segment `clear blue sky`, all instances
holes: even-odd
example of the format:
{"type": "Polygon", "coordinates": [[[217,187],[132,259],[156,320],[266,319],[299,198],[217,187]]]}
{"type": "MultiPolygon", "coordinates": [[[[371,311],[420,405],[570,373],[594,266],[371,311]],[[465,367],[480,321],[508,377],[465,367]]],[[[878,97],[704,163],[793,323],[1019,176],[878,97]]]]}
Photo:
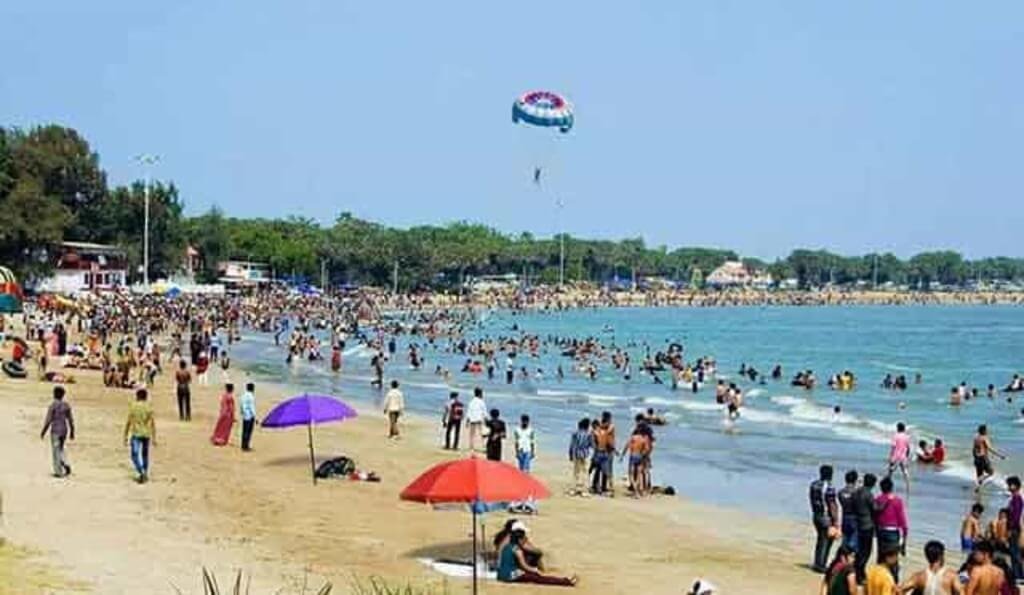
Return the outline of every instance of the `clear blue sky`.
{"type": "Polygon", "coordinates": [[[156,176],[176,181],[192,214],[217,204],[233,215],[258,216],[304,215],[330,222],[341,210],[400,226],[466,219],[545,236],[557,229],[552,197],[534,190],[529,178],[532,158],[553,164],[546,181],[566,199],[564,226],[570,233],[604,237],[641,236],[651,245],[721,245],[764,258],[784,254],[794,246],[823,247],[846,253],[888,250],[904,255],[927,248],[950,247],[974,256],[1024,253],[1024,4],[1018,1],[964,2],[826,2],[814,0],[587,2],[246,1],[178,0],[168,2],[15,0],[0,3],[0,122],[11,126],[56,122],[76,127],[91,140],[116,184],[141,175],[131,156],[147,151],[163,156],[156,176]],[[577,128],[555,148],[556,161],[510,122],[510,104],[519,91],[544,87],[566,93],[577,106],[577,128]]]}

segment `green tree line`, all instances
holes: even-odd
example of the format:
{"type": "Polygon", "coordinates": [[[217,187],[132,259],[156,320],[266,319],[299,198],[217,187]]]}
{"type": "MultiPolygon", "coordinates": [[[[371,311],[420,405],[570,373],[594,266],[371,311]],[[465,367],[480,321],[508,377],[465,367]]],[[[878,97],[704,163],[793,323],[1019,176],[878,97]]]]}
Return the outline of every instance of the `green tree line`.
{"type": "MultiPolygon", "coordinates": [[[[361,219],[345,211],[327,226],[308,218],[232,218],[215,207],[198,216],[186,216],[178,188],[172,183],[155,182],[150,188],[151,279],[172,275],[181,268],[186,246],[194,246],[202,256],[201,281],[217,279],[216,263],[232,258],[268,263],[277,278],[302,277],[318,283],[323,270],[331,282],[390,286],[396,273],[400,288],[453,287],[472,276],[517,273],[536,283],[558,282],[561,244],[564,240],[566,280],[597,282],[653,276],[688,282],[697,270],[705,275],[726,261],[741,259],[735,251],[720,248],[648,246],[640,237],[614,241],[571,237],[538,238],[529,233],[507,234],[482,224],[465,222],[397,228],[361,219]]],[[[51,255],[61,241],[70,240],[117,244],[126,251],[133,277],[142,261],[142,235],[145,186],[139,181],[123,186],[109,186],[98,155],[77,131],[54,124],[30,129],[0,128],[0,263],[29,279],[47,274],[54,264],[51,255]]],[[[1024,280],[1024,259],[1003,257],[968,260],[953,251],[924,252],[904,261],[891,253],[845,256],[822,250],[796,249],[786,258],[767,263],[756,258],[741,258],[750,270],[765,270],[776,279],[794,279],[804,288],[833,284],[962,285],[971,281],[1024,280]]]]}

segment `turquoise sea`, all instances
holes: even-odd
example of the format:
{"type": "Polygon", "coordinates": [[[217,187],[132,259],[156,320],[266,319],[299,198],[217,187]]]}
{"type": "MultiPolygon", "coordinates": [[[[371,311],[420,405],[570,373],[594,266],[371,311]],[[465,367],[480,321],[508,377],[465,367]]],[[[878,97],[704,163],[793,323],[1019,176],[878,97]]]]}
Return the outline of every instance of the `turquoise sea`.
{"type": "MultiPolygon", "coordinates": [[[[471,336],[509,336],[514,327],[539,336],[594,337],[630,348],[635,375],[628,383],[606,363],[595,382],[576,375],[554,345],[538,359],[519,358],[519,364],[545,370],[545,379],[505,385],[503,356],[495,380],[458,373],[466,357],[445,352],[446,341],[426,350],[422,370],[412,371],[405,358],[407,339],[402,340],[385,377],[401,380],[411,410],[439,417],[450,386],[432,372],[439,363],[452,371],[452,382],[467,398],[473,386],[483,386],[489,407],[498,407],[508,421],[530,413],[540,435],[542,456],[563,458],[569,434],[579,418],[611,410],[624,434],[636,412],[651,407],[665,413],[671,424],[656,429],[655,482],[675,486],[681,497],[801,520],[808,518],[806,488],[822,462],[835,465],[838,484],[847,469],[884,474],[889,440],[897,421],[907,422],[914,440],[940,437],[946,442],[949,460],[942,469],[914,466],[909,504],[912,540],[936,537],[951,545],[958,541],[959,519],[973,500],[970,442],[978,423],[988,423],[995,444],[1010,454],[1009,461],[995,461],[999,478],[1024,471],[1023,399],[1008,403],[1006,393],[990,400],[984,396],[987,385],[1005,386],[1014,372],[1024,372],[1024,310],[1012,307],[872,307],[770,308],[681,308],[580,310],[558,313],[489,312],[471,336]],[[662,386],[637,371],[647,344],[654,353],[674,342],[684,344],[688,362],[705,355],[717,359],[719,377],[739,384],[746,392],[746,406],[736,426],[728,429],[710,381],[696,395],[688,389],[671,390],[666,374],[662,386]],[[776,363],[783,366],[783,380],[758,384],[740,378],[736,372],[744,362],[767,375],[776,363]],[[982,396],[957,409],[947,406],[949,390],[962,381],[979,388],[982,396]],[[858,378],[856,390],[834,392],[824,384],[829,375],[850,369],[858,378]],[[821,384],[813,392],[790,386],[789,379],[799,369],[813,369],[821,384]],[[882,389],[880,383],[886,373],[906,375],[911,386],[903,392],[882,389]],[[559,382],[554,371],[561,362],[567,377],[559,382]],[[922,384],[913,384],[916,373],[922,374],[922,384]]],[[[302,389],[334,392],[356,401],[376,400],[380,393],[369,386],[371,351],[348,342],[342,377],[331,374],[325,362],[284,365],[285,350],[274,346],[272,335],[250,335],[235,347],[235,355],[258,380],[285,382],[302,389]]],[[[1006,496],[993,484],[982,498],[992,515],[1006,496]]]]}

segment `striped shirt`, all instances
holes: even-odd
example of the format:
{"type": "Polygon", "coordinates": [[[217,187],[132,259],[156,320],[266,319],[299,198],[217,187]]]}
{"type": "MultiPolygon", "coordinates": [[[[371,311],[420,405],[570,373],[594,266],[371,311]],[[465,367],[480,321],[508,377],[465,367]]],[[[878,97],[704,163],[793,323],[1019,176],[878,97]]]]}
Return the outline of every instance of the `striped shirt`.
{"type": "Polygon", "coordinates": [[[594,440],[592,434],[588,431],[579,430],[572,434],[569,446],[569,459],[574,461],[581,460],[588,460],[590,453],[594,446],[594,440]]]}

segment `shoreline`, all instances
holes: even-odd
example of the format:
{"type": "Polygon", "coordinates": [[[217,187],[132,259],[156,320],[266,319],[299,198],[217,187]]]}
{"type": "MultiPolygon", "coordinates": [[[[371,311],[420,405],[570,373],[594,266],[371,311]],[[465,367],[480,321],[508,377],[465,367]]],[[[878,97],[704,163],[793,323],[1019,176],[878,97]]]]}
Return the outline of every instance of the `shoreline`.
{"type": "MultiPolygon", "coordinates": [[[[405,439],[392,444],[385,440],[383,416],[360,404],[359,419],[317,428],[318,460],[345,452],[363,469],[380,472],[384,483],[324,482],[312,488],[303,431],[256,431],[255,452],[245,456],[237,449],[237,426],[230,446],[219,450],[207,443],[218,403],[214,387],[194,390],[192,423],[176,422],[169,378],[161,377],[152,391],[161,445],[154,449],[153,483],[143,486],[133,485],[126,450],[120,443],[118,428],[130,397],[129,391],[102,388],[97,373],[79,373],[79,384],[69,385],[70,400],[79,421],[79,439],[68,447],[77,474],[65,482],[48,477],[48,446],[34,436],[48,402],[49,384],[30,381],[0,383],[0,447],[17,455],[0,464],[5,500],[5,531],[10,542],[42,552],[39,558],[72,581],[86,581],[94,592],[125,592],[131,585],[148,584],[158,593],[160,586],[173,584],[190,593],[204,565],[219,574],[222,582],[240,568],[252,574],[254,593],[269,592],[306,574],[327,577],[343,593],[351,576],[383,576],[398,584],[439,585],[443,579],[414,558],[464,555],[468,550],[469,516],[397,501],[397,493],[420,471],[453,455],[437,447],[433,420],[410,414],[403,425],[405,439]],[[44,517],[32,512],[39,505],[55,513],[44,517]],[[88,505],[96,497],[107,505],[97,509],[88,505]]],[[[671,498],[645,500],[563,497],[569,470],[544,450],[538,456],[536,474],[549,485],[554,497],[541,503],[541,515],[527,519],[539,544],[549,551],[555,571],[581,575],[578,592],[630,592],[677,593],[697,575],[712,580],[727,593],[774,593],[813,592],[820,580],[802,567],[809,548],[808,530],[799,523],[671,498]]],[[[258,409],[262,415],[288,390],[288,384],[257,385],[258,409]]],[[[531,594],[545,589],[488,583],[484,589],[531,594]]],[[[449,578],[450,592],[462,592],[469,584],[449,578]]],[[[488,533],[498,523],[487,517],[488,533]]]]}

